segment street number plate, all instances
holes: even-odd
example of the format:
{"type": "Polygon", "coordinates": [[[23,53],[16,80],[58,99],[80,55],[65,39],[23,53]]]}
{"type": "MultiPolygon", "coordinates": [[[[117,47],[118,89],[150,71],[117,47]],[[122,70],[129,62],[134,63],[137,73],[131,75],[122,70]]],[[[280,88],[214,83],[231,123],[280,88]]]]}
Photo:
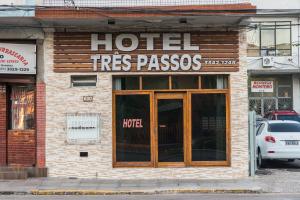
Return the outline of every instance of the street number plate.
{"type": "Polygon", "coordinates": [[[286,145],[299,145],[299,142],[297,141],[286,141],[286,145]]]}

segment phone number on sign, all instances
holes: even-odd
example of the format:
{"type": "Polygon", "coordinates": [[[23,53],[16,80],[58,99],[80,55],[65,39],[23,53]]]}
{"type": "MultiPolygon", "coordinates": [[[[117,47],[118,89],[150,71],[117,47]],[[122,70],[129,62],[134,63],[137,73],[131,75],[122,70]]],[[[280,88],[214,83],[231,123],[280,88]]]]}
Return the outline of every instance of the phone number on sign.
{"type": "Polygon", "coordinates": [[[211,65],[219,65],[217,64],[226,65],[232,65],[236,64],[236,61],[234,60],[223,60],[217,61],[219,60],[213,61],[209,60],[204,62],[206,63],[204,64],[211,65]]]}
{"type": "MultiPolygon", "coordinates": [[[[7,68],[7,71],[20,71],[24,72],[25,70],[25,72],[30,70],[28,69],[30,68],[7,68]]],[[[1,69],[1,68],[0,67],[0,69],[1,69]]]]}

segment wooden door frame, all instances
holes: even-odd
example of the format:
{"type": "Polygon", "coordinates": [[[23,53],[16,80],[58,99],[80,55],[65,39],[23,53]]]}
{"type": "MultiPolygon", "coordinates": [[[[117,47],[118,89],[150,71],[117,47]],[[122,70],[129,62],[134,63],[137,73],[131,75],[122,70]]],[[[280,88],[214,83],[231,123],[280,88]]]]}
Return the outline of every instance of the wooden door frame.
{"type": "Polygon", "coordinates": [[[187,134],[188,134],[187,128],[188,124],[187,117],[187,96],[186,92],[170,92],[166,93],[156,92],[154,96],[154,129],[155,141],[154,145],[155,153],[155,159],[154,161],[155,167],[186,167],[187,165],[187,149],[188,143],[187,145],[188,138],[187,134]],[[182,162],[159,162],[158,159],[158,100],[161,99],[182,99],[183,101],[183,151],[184,161],[182,162]]]}
{"type": "Polygon", "coordinates": [[[231,136],[230,121],[231,123],[230,114],[230,94],[229,90],[216,91],[214,90],[204,90],[202,91],[188,91],[187,96],[189,105],[188,106],[188,118],[189,125],[188,123],[189,130],[188,139],[187,143],[189,144],[187,148],[188,148],[188,153],[189,161],[189,166],[196,167],[222,166],[229,167],[231,164],[231,136]],[[226,143],[226,160],[224,161],[192,161],[192,107],[191,98],[192,94],[223,94],[225,95],[226,113],[226,143]]]}
{"type": "Polygon", "coordinates": [[[142,167],[206,167],[212,166],[229,167],[231,164],[231,115],[230,100],[231,96],[230,93],[230,89],[202,89],[200,90],[170,91],[139,90],[125,91],[113,91],[112,94],[112,143],[112,155],[113,160],[112,165],[114,167],[131,167],[135,168],[142,167]],[[150,99],[150,142],[151,162],[116,162],[116,118],[116,114],[115,95],[137,95],[141,94],[148,94],[150,99]],[[224,94],[226,101],[226,161],[192,161],[192,114],[191,95],[194,94],[224,94]],[[183,98],[184,102],[184,120],[186,120],[184,123],[184,162],[178,162],[162,163],[158,164],[158,158],[157,115],[157,97],[155,96],[160,96],[160,99],[174,99],[183,98]]]}
{"type": "Polygon", "coordinates": [[[112,148],[113,148],[112,152],[112,156],[113,160],[112,165],[114,167],[132,167],[136,168],[141,167],[153,167],[154,165],[154,159],[155,152],[154,143],[155,143],[153,131],[154,129],[154,118],[153,114],[154,106],[153,104],[154,92],[150,91],[113,91],[112,100],[112,148]],[[117,162],[116,157],[116,96],[121,95],[146,95],[144,94],[149,95],[150,109],[150,154],[151,152],[150,158],[151,158],[150,162],[117,162]]]}

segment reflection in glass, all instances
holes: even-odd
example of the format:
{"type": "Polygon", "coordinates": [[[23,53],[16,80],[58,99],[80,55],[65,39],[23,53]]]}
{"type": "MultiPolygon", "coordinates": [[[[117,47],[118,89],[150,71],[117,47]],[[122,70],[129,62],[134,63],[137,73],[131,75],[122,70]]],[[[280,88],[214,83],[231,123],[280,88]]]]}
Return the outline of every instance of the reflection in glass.
{"type": "Polygon", "coordinates": [[[278,109],[281,110],[292,110],[293,108],[293,102],[292,98],[278,98],[278,109]]]}
{"type": "Polygon", "coordinates": [[[224,94],[192,94],[192,157],[192,161],[226,161],[226,99],[224,94]]]}
{"type": "Polygon", "coordinates": [[[35,115],[35,93],[34,86],[32,85],[26,85],[22,86],[12,86],[11,89],[10,99],[11,105],[11,129],[18,129],[22,130],[29,129],[34,129],[35,125],[34,121],[35,115]]]}
{"type": "Polygon", "coordinates": [[[172,89],[198,89],[198,76],[172,76],[172,89]]]}
{"type": "Polygon", "coordinates": [[[228,76],[220,75],[203,75],[205,76],[201,76],[201,85],[202,89],[224,89],[228,88],[228,76]]]}
{"type": "Polygon", "coordinates": [[[253,50],[261,48],[260,47],[260,38],[259,31],[260,31],[257,27],[256,29],[252,29],[247,32],[247,37],[248,47],[248,51],[249,49],[253,50]]]}
{"type": "Polygon", "coordinates": [[[116,90],[139,90],[139,77],[135,77],[128,76],[124,77],[114,77],[113,82],[113,89],[116,90]]]}
{"type": "Polygon", "coordinates": [[[127,162],[146,162],[151,160],[150,147],[150,100],[149,95],[117,95],[116,98],[116,161],[127,162]]]}
{"type": "Polygon", "coordinates": [[[143,89],[146,90],[163,89],[169,89],[169,80],[168,76],[144,76],[146,77],[142,77],[143,81],[143,89]]]}
{"type": "Polygon", "coordinates": [[[264,49],[275,49],[275,30],[261,30],[261,48],[264,49]]]}
{"type": "Polygon", "coordinates": [[[291,43],[290,38],[291,40],[290,33],[290,29],[276,29],[276,49],[290,49],[290,41],[291,43]]]}
{"type": "Polygon", "coordinates": [[[183,99],[159,99],[158,102],[158,162],[184,162],[183,151],[183,99]]]}

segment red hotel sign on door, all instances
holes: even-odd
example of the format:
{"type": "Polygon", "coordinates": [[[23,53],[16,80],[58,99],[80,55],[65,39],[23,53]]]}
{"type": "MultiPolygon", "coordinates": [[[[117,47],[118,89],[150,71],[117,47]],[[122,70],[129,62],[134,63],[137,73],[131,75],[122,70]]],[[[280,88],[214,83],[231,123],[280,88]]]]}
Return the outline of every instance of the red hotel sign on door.
{"type": "Polygon", "coordinates": [[[251,81],[251,92],[268,92],[272,93],[273,91],[273,81],[251,81]]]}

